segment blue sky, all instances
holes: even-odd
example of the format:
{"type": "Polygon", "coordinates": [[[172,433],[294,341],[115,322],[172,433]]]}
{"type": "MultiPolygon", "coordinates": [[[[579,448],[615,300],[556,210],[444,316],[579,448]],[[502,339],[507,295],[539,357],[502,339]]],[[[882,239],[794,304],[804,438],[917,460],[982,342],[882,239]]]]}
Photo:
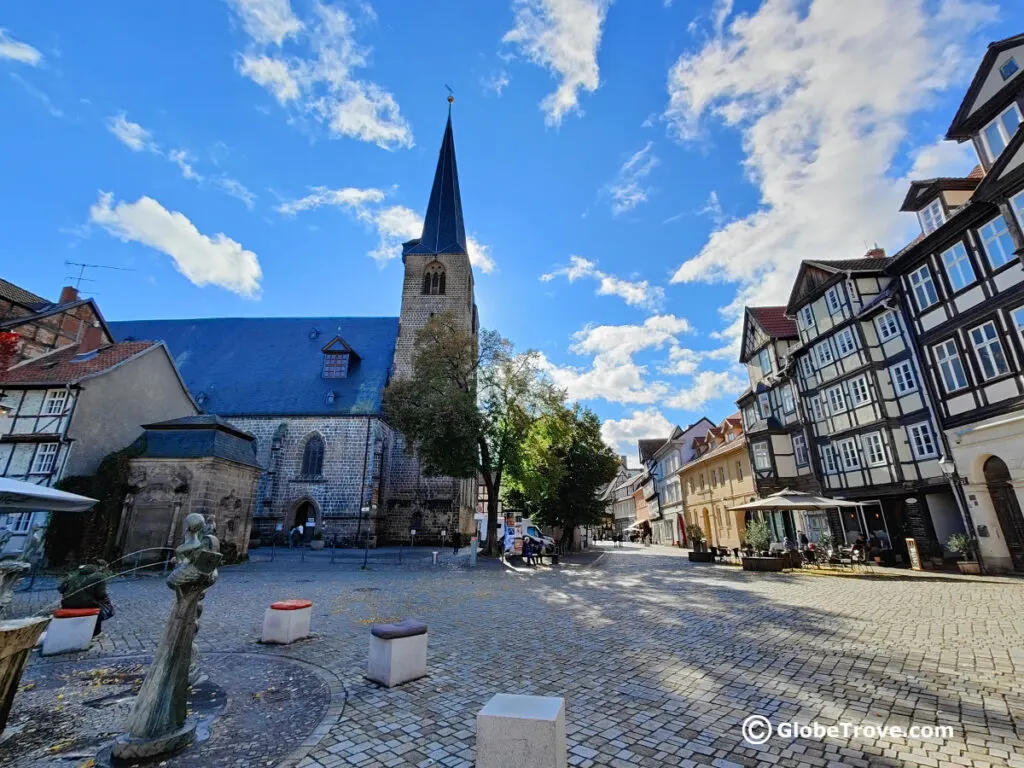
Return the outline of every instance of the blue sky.
{"type": "Polygon", "coordinates": [[[735,363],[742,306],[784,302],[800,259],[856,257],[875,241],[893,253],[913,235],[915,221],[897,210],[909,179],[968,172],[974,161],[968,149],[940,140],[988,43],[1024,29],[1024,8],[991,0],[713,0],[495,0],[488,2],[380,0],[322,3],[303,0],[187,0],[133,4],[99,1],[64,5],[57,15],[30,3],[6,4],[0,15],[0,92],[4,138],[0,145],[0,221],[4,238],[1,276],[54,300],[71,271],[65,260],[118,266],[132,271],[91,270],[82,290],[93,291],[108,319],[260,315],[398,315],[401,272],[396,245],[414,233],[425,205],[446,115],[446,84],[455,90],[455,132],[467,229],[473,239],[481,320],[525,348],[539,349],[553,378],[606,419],[605,438],[621,447],[707,415],[717,420],[732,412],[745,375],[735,363]]]}

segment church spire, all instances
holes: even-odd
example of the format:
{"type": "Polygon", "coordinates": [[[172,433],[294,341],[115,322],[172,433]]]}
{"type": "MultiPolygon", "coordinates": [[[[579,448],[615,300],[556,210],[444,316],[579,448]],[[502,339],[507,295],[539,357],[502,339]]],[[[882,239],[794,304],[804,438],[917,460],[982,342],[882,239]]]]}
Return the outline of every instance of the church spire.
{"type": "Polygon", "coordinates": [[[451,105],[454,99],[449,95],[449,115],[442,143],[432,188],[424,220],[423,231],[420,239],[406,244],[405,254],[457,254],[468,255],[457,169],[451,115],[451,105]]]}

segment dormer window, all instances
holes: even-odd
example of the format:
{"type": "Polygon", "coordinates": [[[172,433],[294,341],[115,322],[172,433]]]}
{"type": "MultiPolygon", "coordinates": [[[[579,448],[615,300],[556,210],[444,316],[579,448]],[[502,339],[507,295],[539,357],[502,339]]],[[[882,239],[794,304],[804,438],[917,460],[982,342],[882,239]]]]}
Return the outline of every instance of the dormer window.
{"type": "Polygon", "coordinates": [[[934,231],[945,222],[945,216],[941,201],[937,198],[926,207],[918,212],[919,220],[924,234],[927,235],[934,231]]]}
{"type": "Polygon", "coordinates": [[[997,117],[982,129],[981,133],[986,150],[990,160],[994,162],[1006,147],[1022,122],[1021,115],[1017,104],[1013,103],[997,117]]]}
{"type": "Polygon", "coordinates": [[[351,366],[359,357],[340,336],[336,336],[322,348],[323,359],[322,366],[322,378],[327,379],[346,378],[351,366]]]}

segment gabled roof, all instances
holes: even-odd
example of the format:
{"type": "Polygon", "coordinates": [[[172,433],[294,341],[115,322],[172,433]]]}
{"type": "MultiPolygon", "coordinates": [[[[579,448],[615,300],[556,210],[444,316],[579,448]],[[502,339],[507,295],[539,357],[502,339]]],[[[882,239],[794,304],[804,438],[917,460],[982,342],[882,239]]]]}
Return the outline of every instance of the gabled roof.
{"type": "Polygon", "coordinates": [[[666,441],[663,437],[656,439],[640,439],[638,442],[639,458],[642,463],[649,461],[657,451],[666,441]]]}
{"type": "Polygon", "coordinates": [[[0,299],[6,300],[26,307],[32,309],[39,309],[51,305],[51,302],[6,280],[0,278],[0,299]]]}
{"type": "Polygon", "coordinates": [[[140,448],[139,458],[172,459],[214,457],[261,469],[256,454],[255,436],[236,428],[217,416],[208,414],[170,420],[143,426],[144,432],[132,447],[140,448]]]}
{"type": "Polygon", "coordinates": [[[133,341],[107,345],[85,354],[79,354],[79,345],[67,346],[15,365],[0,375],[0,386],[37,385],[52,385],[59,386],[73,384],[103,373],[131,359],[161,346],[157,341],[133,341]]]}
{"type": "Polygon", "coordinates": [[[355,359],[360,359],[358,353],[340,336],[336,336],[321,348],[324,354],[330,353],[347,353],[355,359]]]}
{"type": "Polygon", "coordinates": [[[796,313],[798,307],[806,297],[816,295],[822,285],[831,281],[833,276],[848,273],[862,273],[867,274],[883,272],[892,259],[883,255],[879,257],[864,257],[856,259],[834,260],[806,260],[801,263],[786,307],[786,313],[791,315],[796,313]],[[805,279],[813,269],[823,274],[821,280],[807,281],[805,279]]]}
{"type": "Polygon", "coordinates": [[[970,175],[966,177],[957,178],[953,177],[944,177],[915,181],[911,182],[910,187],[899,210],[906,212],[915,212],[920,210],[932,199],[942,191],[949,190],[972,191],[977,188],[984,174],[976,176],[970,175]]]}
{"type": "MultiPolygon", "coordinates": [[[[1024,45],[1024,34],[1019,34],[1014,36],[990,43],[959,108],[955,115],[946,135],[947,139],[964,140],[995,116],[996,107],[983,105],[978,109],[973,109],[979,95],[1000,55],[1009,49],[1024,45]]],[[[986,105],[1001,105],[1009,95],[1022,86],[1024,69],[1024,60],[1018,60],[1021,69],[1007,80],[999,89],[986,99],[986,105]]]]}
{"type": "Polygon", "coordinates": [[[80,299],[75,301],[62,304],[51,304],[31,314],[18,317],[11,317],[0,322],[0,329],[6,329],[26,325],[56,314],[72,310],[84,305],[91,305],[94,315],[109,339],[114,338],[94,299],[80,299]]]}
{"type": "Polygon", "coordinates": [[[404,244],[403,254],[468,254],[457,169],[450,106],[449,114],[426,212],[421,237],[404,244]]]}
{"type": "Polygon", "coordinates": [[[800,338],[795,321],[791,318],[786,316],[784,306],[770,306],[768,307],[747,307],[748,311],[767,334],[773,338],[784,339],[793,339],[800,338]]]}
{"type": "Polygon", "coordinates": [[[223,416],[312,415],[375,415],[381,412],[382,394],[390,372],[398,330],[398,318],[210,318],[204,319],[125,321],[109,323],[118,339],[157,339],[165,342],[189,390],[206,411],[223,416]],[[323,379],[323,334],[332,332],[343,337],[352,348],[359,351],[360,361],[351,366],[345,378],[323,379]],[[328,394],[334,392],[333,402],[328,402],[328,394]]]}

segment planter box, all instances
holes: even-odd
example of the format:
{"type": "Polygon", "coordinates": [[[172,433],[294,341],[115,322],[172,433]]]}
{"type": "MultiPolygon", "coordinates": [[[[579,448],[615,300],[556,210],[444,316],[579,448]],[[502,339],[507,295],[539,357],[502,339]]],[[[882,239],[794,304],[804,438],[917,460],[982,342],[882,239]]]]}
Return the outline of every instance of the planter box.
{"type": "Polygon", "coordinates": [[[706,563],[710,563],[714,562],[714,554],[710,552],[699,551],[692,551],[688,553],[689,562],[706,563]]]}
{"type": "Polygon", "coordinates": [[[980,563],[977,561],[959,561],[958,564],[959,569],[962,574],[975,575],[980,575],[980,563]]]}
{"type": "Polygon", "coordinates": [[[742,570],[747,571],[770,572],[782,572],[787,565],[787,558],[783,557],[742,557],[742,570]]]}

